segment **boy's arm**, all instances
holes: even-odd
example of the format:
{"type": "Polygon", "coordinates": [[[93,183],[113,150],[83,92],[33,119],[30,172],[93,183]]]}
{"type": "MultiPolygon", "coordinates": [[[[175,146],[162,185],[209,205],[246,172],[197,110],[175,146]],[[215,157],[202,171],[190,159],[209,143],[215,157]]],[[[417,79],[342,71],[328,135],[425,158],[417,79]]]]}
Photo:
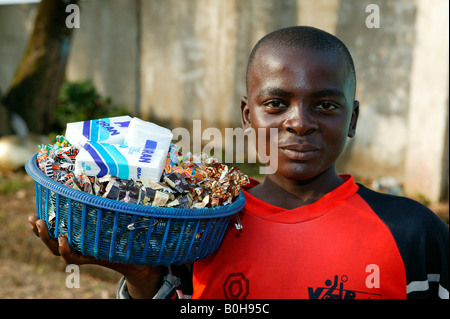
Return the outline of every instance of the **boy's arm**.
{"type": "MultiPolygon", "coordinates": [[[[181,299],[190,299],[193,293],[192,280],[192,265],[186,264],[179,266],[173,266],[169,267],[169,272],[164,276],[163,281],[157,293],[152,296],[146,296],[154,299],[173,299],[175,296],[181,299]]],[[[132,290],[130,293],[130,284],[126,278],[122,277],[118,283],[116,291],[116,298],[121,299],[134,299],[135,297],[132,290]]]]}
{"type": "MultiPolygon", "coordinates": [[[[159,289],[156,294],[152,294],[151,296],[145,296],[145,298],[160,299],[171,299],[176,295],[176,290],[180,283],[180,279],[168,273],[163,279],[163,283],[159,289]]],[[[116,293],[116,299],[133,299],[137,298],[136,292],[130,292],[129,284],[126,278],[122,277],[119,281],[117,286],[116,293]]]]}
{"type": "Polygon", "coordinates": [[[418,245],[416,249],[420,250],[420,244],[424,246],[425,255],[422,261],[418,260],[415,261],[416,265],[411,272],[416,279],[425,279],[412,281],[408,284],[407,289],[408,298],[432,298],[449,299],[449,228],[443,222],[439,221],[430,226],[427,231],[424,241],[418,245]]]}
{"type": "Polygon", "coordinates": [[[360,185],[358,193],[389,228],[396,242],[404,263],[407,282],[406,292],[409,299],[420,298],[436,298],[449,299],[449,228],[437,215],[424,205],[408,198],[378,193],[360,185]]]}

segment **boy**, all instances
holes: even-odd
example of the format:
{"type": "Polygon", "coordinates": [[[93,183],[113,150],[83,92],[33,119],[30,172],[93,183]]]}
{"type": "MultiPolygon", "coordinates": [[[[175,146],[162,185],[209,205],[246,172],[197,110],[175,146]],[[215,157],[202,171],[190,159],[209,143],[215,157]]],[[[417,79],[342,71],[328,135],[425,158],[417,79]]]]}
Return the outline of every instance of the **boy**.
{"type": "MultiPolygon", "coordinates": [[[[409,199],[376,193],[355,183],[351,175],[338,175],[334,163],[342,151],[347,137],[355,136],[359,105],[355,98],[355,72],[351,56],[342,42],[326,32],[310,27],[290,27],[270,33],[259,41],[251,53],[247,71],[247,96],[241,99],[242,123],[244,128],[277,128],[277,171],[265,177],[259,185],[255,180],[245,189],[246,205],[239,215],[244,229],[229,228],[219,249],[210,256],[193,264],[193,298],[300,298],[323,299],[386,298],[448,298],[448,227],[424,206],[409,199]]],[[[115,269],[125,275],[119,284],[118,297],[152,298],[157,293],[157,298],[172,297],[178,279],[170,274],[163,278],[165,269],[159,268],[117,265],[76,254],[69,249],[65,236],[59,239],[60,247],[49,239],[44,223],[33,217],[30,222],[41,230],[40,236],[55,254],[59,254],[69,263],[96,263],[115,269]]],[[[274,142],[267,137],[266,143],[274,142]]]]}

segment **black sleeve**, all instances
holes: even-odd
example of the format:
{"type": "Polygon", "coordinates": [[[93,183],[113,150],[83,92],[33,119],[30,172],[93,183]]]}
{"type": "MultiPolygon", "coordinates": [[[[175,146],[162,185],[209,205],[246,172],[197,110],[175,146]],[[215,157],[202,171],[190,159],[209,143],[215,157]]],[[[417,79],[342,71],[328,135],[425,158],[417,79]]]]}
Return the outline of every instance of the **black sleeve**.
{"type": "Polygon", "coordinates": [[[386,225],[390,230],[396,242],[404,263],[407,278],[407,298],[434,298],[449,299],[449,228],[440,218],[425,206],[413,200],[402,197],[378,193],[360,185],[359,194],[386,225]]]}
{"type": "Polygon", "coordinates": [[[179,288],[183,293],[185,295],[191,296],[193,293],[193,265],[191,264],[182,264],[184,265],[176,266],[171,266],[172,271],[174,275],[178,277],[180,280],[180,284],[179,288]]]}

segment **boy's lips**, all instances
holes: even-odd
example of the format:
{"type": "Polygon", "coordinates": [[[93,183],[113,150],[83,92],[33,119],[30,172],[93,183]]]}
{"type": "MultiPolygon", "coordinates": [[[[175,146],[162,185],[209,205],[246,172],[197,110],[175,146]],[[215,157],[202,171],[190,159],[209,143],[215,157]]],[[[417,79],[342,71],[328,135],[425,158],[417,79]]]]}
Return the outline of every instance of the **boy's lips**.
{"type": "Polygon", "coordinates": [[[303,143],[297,144],[298,143],[294,144],[287,144],[279,146],[279,148],[286,156],[287,157],[293,160],[296,160],[303,161],[312,159],[317,153],[319,150],[319,148],[315,146],[310,144],[303,143]]]}

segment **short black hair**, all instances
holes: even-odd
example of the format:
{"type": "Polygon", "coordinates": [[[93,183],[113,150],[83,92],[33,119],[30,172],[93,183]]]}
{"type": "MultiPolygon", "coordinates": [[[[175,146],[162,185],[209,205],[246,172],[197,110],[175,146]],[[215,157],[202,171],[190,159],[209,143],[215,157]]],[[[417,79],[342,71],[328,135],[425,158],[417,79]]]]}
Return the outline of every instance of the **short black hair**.
{"type": "Polygon", "coordinates": [[[269,47],[284,48],[295,47],[301,49],[305,49],[318,50],[326,52],[334,53],[344,58],[348,65],[348,71],[351,74],[353,83],[353,92],[355,95],[356,87],[356,74],[353,59],[348,49],[342,41],[333,35],[325,31],[309,26],[292,26],[274,31],[261,38],[256,44],[250,54],[247,67],[246,80],[248,90],[248,82],[249,72],[253,64],[257,52],[263,47],[269,47]]]}

